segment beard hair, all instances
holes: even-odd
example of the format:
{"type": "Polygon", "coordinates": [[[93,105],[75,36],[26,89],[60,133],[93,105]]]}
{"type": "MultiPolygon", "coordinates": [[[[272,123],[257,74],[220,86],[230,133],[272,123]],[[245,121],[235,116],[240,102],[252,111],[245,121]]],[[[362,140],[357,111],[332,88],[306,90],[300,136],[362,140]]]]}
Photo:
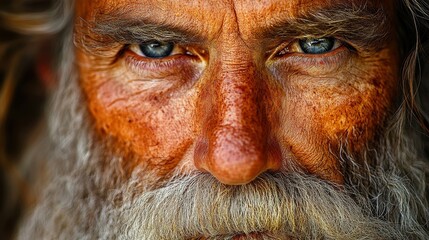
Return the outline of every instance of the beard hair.
{"type": "Polygon", "coordinates": [[[34,207],[24,219],[18,234],[18,239],[198,239],[205,235],[207,239],[231,239],[239,233],[243,238],[272,239],[429,239],[427,232],[428,210],[426,199],[427,164],[418,158],[406,135],[398,131],[391,131],[382,138],[377,145],[357,155],[348,150],[346,144],[342,145],[337,158],[342,163],[345,185],[341,187],[299,171],[286,173],[265,173],[249,184],[238,186],[223,185],[209,174],[191,173],[173,176],[168,182],[163,182],[140,165],[129,177],[123,171],[124,156],[109,149],[108,140],[98,138],[92,129],[91,120],[84,104],[85,100],[78,85],[78,76],[73,66],[72,49],[66,49],[60,72],[61,80],[52,100],[45,133],[27,152],[27,158],[40,170],[35,172],[34,191],[39,193],[39,198],[34,207]]]}

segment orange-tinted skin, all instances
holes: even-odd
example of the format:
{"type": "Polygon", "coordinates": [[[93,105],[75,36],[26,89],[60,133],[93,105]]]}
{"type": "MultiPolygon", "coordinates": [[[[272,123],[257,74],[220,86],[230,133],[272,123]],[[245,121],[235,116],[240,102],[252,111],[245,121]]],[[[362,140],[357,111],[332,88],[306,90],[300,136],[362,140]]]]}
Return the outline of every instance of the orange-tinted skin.
{"type": "MultiPolygon", "coordinates": [[[[84,19],[89,22],[94,21],[96,13],[108,12],[116,8],[126,8],[130,17],[137,18],[141,16],[156,22],[166,22],[185,29],[192,29],[205,40],[197,44],[186,46],[193,56],[178,54],[159,60],[147,59],[127,49],[116,61],[112,61],[122,46],[118,45],[104,50],[103,56],[76,47],[81,86],[87,98],[88,108],[94,119],[97,131],[103,136],[115,138],[114,150],[134,155],[132,166],[144,163],[152,173],[163,179],[174,171],[186,172],[195,170],[209,172],[222,183],[235,185],[249,183],[264,171],[289,171],[287,161],[294,161],[307,172],[326,180],[341,184],[343,180],[337,158],[332,155],[330,148],[338,146],[340,138],[347,136],[349,143],[355,151],[360,151],[366,142],[372,140],[377,129],[383,122],[396,94],[398,82],[398,64],[397,47],[394,40],[387,42],[377,50],[357,49],[357,53],[350,51],[344,46],[311,60],[302,54],[296,53],[294,58],[272,56],[284,43],[274,39],[261,39],[260,29],[286,17],[292,18],[302,11],[342,1],[298,0],[267,0],[263,1],[243,0],[220,1],[176,0],[172,1],[146,0],[127,1],[123,0],[81,0],[77,2],[77,19],[84,19]],[[143,61],[145,65],[135,64],[143,61]]],[[[394,11],[388,0],[383,3],[386,10],[394,11]]],[[[76,33],[78,38],[82,26],[76,25],[76,33]]]]}

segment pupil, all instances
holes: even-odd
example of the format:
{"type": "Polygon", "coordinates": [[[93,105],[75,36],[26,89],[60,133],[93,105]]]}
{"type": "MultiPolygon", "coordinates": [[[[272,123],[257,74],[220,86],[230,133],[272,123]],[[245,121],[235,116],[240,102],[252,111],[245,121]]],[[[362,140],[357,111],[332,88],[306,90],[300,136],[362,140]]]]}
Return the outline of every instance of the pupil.
{"type": "Polygon", "coordinates": [[[313,54],[322,54],[331,51],[333,48],[335,41],[333,38],[325,38],[313,39],[309,38],[311,39],[307,39],[299,40],[299,42],[300,46],[304,53],[313,54]]]}
{"type": "Polygon", "coordinates": [[[151,58],[161,58],[169,56],[172,52],[174,47],[174,43],[170,42],[150,41],[152,42],[149,42],[143,43],[139,45],[140,49],[145,56],[151,58]]]}

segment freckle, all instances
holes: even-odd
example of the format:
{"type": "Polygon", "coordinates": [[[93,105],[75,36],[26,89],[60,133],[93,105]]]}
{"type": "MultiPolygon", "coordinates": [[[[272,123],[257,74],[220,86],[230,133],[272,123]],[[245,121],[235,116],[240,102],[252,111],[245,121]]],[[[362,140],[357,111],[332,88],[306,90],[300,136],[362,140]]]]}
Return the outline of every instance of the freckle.
{"type": "Polygon", "coordinates": [[[380,87],[380,82],[378,78],[373,78],[372,80],[372,84],[376,87],[380,87]]]}
{"type": "Polygon", "coordinates": [[[155,95],[151,97],[151,100],[154,101],[158,101],[158,97],[159,96],[155,95]]]}
{"type": "Polygon", "coordinates": [[[340,124],[343,125],[346,123],[346,117],[343,115],[342,115],[339,120],[340,124]]]}
{"type": "Polygon", "coordinates": [[[128,123],[132,123],[134,121],[132,119],[128,119],[128,123]]]}

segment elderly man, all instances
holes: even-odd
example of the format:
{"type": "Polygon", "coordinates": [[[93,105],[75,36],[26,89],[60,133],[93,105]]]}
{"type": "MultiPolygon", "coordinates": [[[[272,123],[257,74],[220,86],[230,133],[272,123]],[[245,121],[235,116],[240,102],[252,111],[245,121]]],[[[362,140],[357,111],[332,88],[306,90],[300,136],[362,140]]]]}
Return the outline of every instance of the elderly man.
{"type": "MultiPolygon", "coordinates": [[[[46,51],[32,51],[40,81],[52,87],[51,103],[47,108],[45,121],[19,161],[13,161],[26,183],[25,194],[35,200],[25,206],[15,234],[18,239],[428,239],[428,165],[422,134],[427,126],[426,103],[417,86],[427,87],[429,79],[422,77],[426,62],[419,54],[427,39],[428,7],[424,0],[318,0],[262,1],[240,0],[219,1],[103,0],[58,0],[45,12],[29,13],[17,11],[26,4],[9,5],[1,13],[3,29],[16,34],[2,42],[3,49],[9,49],[9,56],[20,56],[22,49],[12,44],[10,39],[21,39],[21,46],[45,49],[48,43],[61,48],[48,59],[46,51]]],[[[10,61],[2,58],[12,76],[20,68],[20,58],[10,61]]]]}

